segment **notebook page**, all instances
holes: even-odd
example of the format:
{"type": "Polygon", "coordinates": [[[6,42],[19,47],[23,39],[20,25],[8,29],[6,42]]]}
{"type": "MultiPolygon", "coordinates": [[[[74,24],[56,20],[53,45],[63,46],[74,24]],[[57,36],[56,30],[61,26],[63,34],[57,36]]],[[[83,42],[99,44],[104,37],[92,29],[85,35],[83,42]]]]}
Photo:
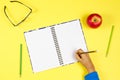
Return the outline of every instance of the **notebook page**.
{"type": "Polygon", "coordinates": [[[55,27],[57,38],[59,43],[60,49],[62,56],[64,64],[69,64],[77,61],[74,54],[76,50],[80,48],[84,50],[85,51],[87,51],[86,43],[84,37],[81,26],[79,20],[74,20],[76,21],[73,21],[65,23],[58,25],[56,26],[58,27],[55,27]]]}
{"type": "Polygon", "coordinates": [[[40,30],[36,30],[31,32],[28,32],[24,34],[25,36],[28,49],[32,65],[33,71],[33,72],[37,72],[45,70],[59,66],[59,63],[56,51],[54,44],[53,39],[51,32],[50,27],[45,28],[40,30]]]}

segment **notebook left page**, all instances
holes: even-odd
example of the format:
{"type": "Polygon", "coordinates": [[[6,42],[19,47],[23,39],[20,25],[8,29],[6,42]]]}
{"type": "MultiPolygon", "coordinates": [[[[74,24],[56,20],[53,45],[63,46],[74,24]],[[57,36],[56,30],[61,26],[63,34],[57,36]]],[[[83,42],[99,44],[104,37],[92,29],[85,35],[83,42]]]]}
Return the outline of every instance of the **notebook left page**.
{"type": "Polygon", "coordinates": [[[60,66],[59,65],[58,57],[56,51],[54,44],[53,38],[51,32],[50,27],[48,27],[46,28],[38,30],[35,30],[30,32],[26,32],[24,33],[27,45],[30,58],[33,70],[33,72],[37,72],[45,70],[56,67],[60,66]]]}

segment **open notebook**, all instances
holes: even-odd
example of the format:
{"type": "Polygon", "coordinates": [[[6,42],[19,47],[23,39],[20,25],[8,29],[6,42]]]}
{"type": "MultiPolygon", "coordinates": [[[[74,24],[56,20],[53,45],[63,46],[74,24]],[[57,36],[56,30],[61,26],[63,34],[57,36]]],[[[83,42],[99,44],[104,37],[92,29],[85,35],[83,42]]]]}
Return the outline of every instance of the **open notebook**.
{"type": "Polygon", "coordinates": [[[29,31],[24,33],[28,49],[33,70],[33,72],[38,72],[46,70],[57,67],[73,63],[77,61],[74,55],[75,51],[80,48],[84,50],[85,51],[87,51],[87,48],[85,40],[82,29],[80,22],[80,20],[74,20],[72,21],[66,22],[59,24],[57,24],[52,26],[41,28],[40,28],[36,30],[29,31]]]}

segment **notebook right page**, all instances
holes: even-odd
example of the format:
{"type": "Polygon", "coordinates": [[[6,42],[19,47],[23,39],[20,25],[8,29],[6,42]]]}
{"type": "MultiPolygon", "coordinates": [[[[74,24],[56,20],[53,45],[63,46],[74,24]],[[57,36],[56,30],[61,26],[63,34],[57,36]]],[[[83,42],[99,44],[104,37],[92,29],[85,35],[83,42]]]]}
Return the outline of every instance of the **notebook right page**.
{"type": "Polygon", "coordinates": [[[64,65],[76,62],[77,61],[75,57],[75,51],[81,48],[82,49],[85,51],[87,51],[87,48],[86,43],[82,29],[82,27],[80,23],[80,20],[76,20],[69,22],[60,24],[55,27],[57,37],[61,53],[64,65]]]}

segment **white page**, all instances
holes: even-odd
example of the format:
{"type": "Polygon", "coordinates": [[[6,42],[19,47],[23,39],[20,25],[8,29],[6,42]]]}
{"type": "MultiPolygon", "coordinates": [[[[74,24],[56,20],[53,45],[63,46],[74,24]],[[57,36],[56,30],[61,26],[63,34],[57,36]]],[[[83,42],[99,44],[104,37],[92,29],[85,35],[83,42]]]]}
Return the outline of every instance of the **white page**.
{"type": "Polygon", "coordinates": [[[50,27],[45,28],[40,30],[37,30],[30,32],[25,33],[25,36],[27,44],[30,57],[32,65],[33,71],[33,72],[37,72],[45,70],[52,68],[57,67],[59,66],[58,55],[57,57],[56,49],[54,45],[53,37],[52,36],[50,27]]]}
{"type": "Polygon", "coordinates": [[[63,59],[64,64],[69,64],[77,61],[74,54],[76,50],[80,48],[84,50],[85,51],[87,51],[86,43],[84,37],[81,26],[80,25],[80,21],[78,20],[74,20],[76,21],[72,21],[67,23],[61,24],[56,27],[55,28],[57,37],[61,52],[63,59]]]}

